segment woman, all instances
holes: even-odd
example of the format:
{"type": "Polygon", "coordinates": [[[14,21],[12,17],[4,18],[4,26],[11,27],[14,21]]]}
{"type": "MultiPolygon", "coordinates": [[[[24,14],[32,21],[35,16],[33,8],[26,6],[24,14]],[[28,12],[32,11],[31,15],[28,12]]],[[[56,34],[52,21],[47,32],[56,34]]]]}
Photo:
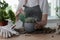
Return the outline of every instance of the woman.
{"type": "Polygon", "coordinates": [[[38,19],[38,21],[37,21],[35,26],[34,29],[40,29],[46,25],[47,23],[48,11],[48,4],[47,0],[19,0],[19,3],[17,12],[16,16],[19,16],[17,15],[23,11],[23,4],[24,6],[24,10],[26,13],[26,17],[34,17],[38,19]]]}

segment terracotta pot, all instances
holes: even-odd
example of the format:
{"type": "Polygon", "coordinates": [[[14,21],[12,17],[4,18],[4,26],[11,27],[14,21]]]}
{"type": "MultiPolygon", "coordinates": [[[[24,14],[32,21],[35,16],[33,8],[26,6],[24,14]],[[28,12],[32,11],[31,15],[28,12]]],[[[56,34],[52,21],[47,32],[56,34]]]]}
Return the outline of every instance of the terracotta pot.
{"type": "Polygon", "coordinates": [[[4,26],[8,24],[8,21],[2,21],[1,23],[0,21],[0,26],[4,26]]]}

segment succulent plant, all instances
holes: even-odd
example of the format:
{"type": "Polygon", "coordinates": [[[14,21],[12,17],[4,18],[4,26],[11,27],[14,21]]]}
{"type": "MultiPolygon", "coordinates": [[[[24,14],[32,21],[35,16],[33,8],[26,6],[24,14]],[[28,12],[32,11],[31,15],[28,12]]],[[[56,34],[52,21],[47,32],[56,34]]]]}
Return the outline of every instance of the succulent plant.
{"type": "Polygon", "coordinates": [[[25,22],[28,23],[34,23],[38,20],[37,19],[32,17],[29,17],[25,19],[25,22]]]}

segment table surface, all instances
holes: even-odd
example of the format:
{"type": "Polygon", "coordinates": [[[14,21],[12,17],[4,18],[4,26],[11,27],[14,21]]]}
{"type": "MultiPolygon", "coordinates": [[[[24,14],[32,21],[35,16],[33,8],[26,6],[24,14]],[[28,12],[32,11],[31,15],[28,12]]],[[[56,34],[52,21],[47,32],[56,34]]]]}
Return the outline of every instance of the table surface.
{"type": "Polygon", "coordinates": [[[22,34],[19,36],[17,36],[6,39],[0,37],[0,40],[60,40],[60,35],[48,34],[22,34]]]}
{"type": "Polygon", "coordinates": [[[1,37],[0,36],[0,40],[60,40],[60,35],[50,34],[21,34],[18,36],[14,36],[10,38],[6,39],[5,39],[1,37]]]}

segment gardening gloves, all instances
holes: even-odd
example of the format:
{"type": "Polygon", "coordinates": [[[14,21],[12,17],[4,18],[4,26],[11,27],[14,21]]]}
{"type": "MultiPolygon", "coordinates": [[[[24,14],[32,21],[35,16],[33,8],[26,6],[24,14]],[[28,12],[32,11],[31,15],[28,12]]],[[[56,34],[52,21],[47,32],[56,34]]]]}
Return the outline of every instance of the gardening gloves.
{"type": "Polygon", "coordinates": [[[0,36],[4,37],[5,38],[11,37],[14,33],[14,35],[19,35],[19,33],[14,30],[13,27],[17,25],[13,25],[13,23],[12,22],[8,22],[8,25],[4,26],[1,26],[0,29],[0,36]]]}

